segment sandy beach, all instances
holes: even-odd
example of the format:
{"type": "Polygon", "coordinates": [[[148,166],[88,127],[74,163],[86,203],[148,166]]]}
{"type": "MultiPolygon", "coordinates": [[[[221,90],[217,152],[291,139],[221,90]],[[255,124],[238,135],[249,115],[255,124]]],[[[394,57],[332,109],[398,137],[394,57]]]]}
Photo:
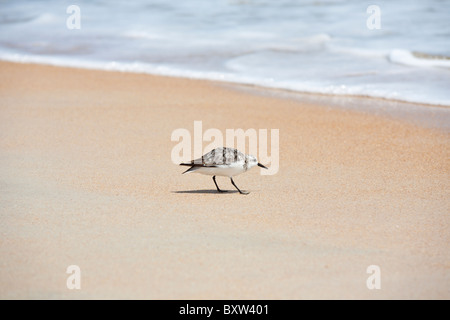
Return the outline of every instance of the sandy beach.
{"type": "MultiPolygon", "coordinates": [[[[215,82],[135,74],[86,70],[0,62],[0,105],[0,299],[372,299],[450,299],[450,136],[448,131],[419,126],[399,118],[250,93],[215,82]],[[204,128],[280,129],[280,166],[278,174],[263,177],[256,168],[235,178],[237,186],[252,192],[245,196],[235,192],[218,194],[210,177],[201,175],[181,175],[185,168],[171,162],[171,150],[177,144],[170,139],[176,128],[192,129],[195,120],[201,120],[204,128]],[[69,290],[66,285],[69,265],[78,265],[81,271],[81,289],[69,290]],[[370,264],[380,267],[381,288],[370,290],[366,284],[370,264]]],[[[223,189],[234,190],[228,179],[219,177],[218,182],[223,189]]]]}

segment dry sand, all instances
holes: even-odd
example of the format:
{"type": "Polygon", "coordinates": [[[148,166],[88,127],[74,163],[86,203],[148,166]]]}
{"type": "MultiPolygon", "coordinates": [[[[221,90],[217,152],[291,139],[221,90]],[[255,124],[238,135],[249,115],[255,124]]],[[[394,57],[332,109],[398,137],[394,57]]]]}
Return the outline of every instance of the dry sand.
{"type": "MultiPolygon", "coordinates": [[[[0,63],[0,265],[0,298],[51,298],[237,299],[309,299],[450,298],[450,253],[449,249],[450,199],[450,137],[448,132],[425,128],[392,118],[236,91],[218,83],[144,75],[82,70],[25,64],[0,63]],[[237,186],[252,191],[247,197],[234,192],[218,195],[210,177],[199,175],[180,175],[184,168],[171,163],[171,150],[177,144],[170,139],[173,130],[179,128],[193,129],[193,120],[203,120],[203,128],[257,128],[280,128],[280,171],[274,176],[261,176],[257,168],[235,178],[237,186]],[[66,267],[77,264],[81,269],[81,290],[69,290],[66,286],[66,267]],[[366,285],[368,265],[378,265],[381,270],[381,290],[369,290],[366,285]]],[[[228,179],[218,177],[222,189],[233,189],[228,179]]]]}

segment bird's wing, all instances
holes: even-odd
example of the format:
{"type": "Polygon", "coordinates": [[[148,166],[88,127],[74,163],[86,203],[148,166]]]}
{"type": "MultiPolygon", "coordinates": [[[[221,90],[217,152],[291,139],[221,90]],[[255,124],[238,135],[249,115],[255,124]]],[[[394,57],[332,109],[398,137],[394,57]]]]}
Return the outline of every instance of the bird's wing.
{"type": "Polygon", "coordinates": [[[245,155],[236,149],[232,148],[224,148],[221,147],[214,149],[204,155],[200,158],[191,161],[190,165],[196,166],[211,167],[215,167],[219,165],[225,165],[236,162],[241,161],[245,161],[245,155]]]}

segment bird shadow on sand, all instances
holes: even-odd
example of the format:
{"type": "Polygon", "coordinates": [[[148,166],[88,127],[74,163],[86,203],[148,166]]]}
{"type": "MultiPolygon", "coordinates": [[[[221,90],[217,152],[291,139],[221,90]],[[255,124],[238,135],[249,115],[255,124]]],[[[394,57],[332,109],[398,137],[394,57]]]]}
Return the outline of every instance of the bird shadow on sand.
{"type": "Polygon", "coordinates": [[[238,193],[238,191],[236,190],[231,190],[224,192],[218,192],[217,190],[211,189],[204,189],[202,190],[186,190],[176,191],[172,191],[172,193],[183,194],[215,194],[219,195],[228,194],[238,193]]]}

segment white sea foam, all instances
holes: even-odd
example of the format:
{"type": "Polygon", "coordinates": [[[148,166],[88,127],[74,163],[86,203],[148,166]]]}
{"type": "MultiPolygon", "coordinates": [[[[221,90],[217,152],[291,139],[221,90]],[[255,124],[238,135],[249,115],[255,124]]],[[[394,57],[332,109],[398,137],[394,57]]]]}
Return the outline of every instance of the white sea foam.
{"type": "Polygon", "coordinates": [[[356,0],[336,0],[324,3],[309,1],[302,2],[293,0],[267,1],[190,0],[179,2],[148,0],[76,1],[81,10],[81,30],[66,29],[67,8],[73,2],[52,0],[46,1],[40,0],[32,1],[18,0],[9,2],[0,2],[0,59],[14,61],[128,72],[135,72],[226,81],[317,93],[368,96],[450,106],[450,59],[450,25],[448,21],[450,1],[393,1],[382,0],[376,1],[382,12],[380,30],[370,30],[366,28],[367,6],[356,0]]]}
{"type": "Polygon", "coordinates": [[[412,66],[423,67],[435,67],[450,68],[450,58],[442,57],[443,58],[434,57],[436,58],[430,57],[417,57],[411,52],[407,50],[395,49],[390,52],[389,57],[390,62],[412,66]]]}

